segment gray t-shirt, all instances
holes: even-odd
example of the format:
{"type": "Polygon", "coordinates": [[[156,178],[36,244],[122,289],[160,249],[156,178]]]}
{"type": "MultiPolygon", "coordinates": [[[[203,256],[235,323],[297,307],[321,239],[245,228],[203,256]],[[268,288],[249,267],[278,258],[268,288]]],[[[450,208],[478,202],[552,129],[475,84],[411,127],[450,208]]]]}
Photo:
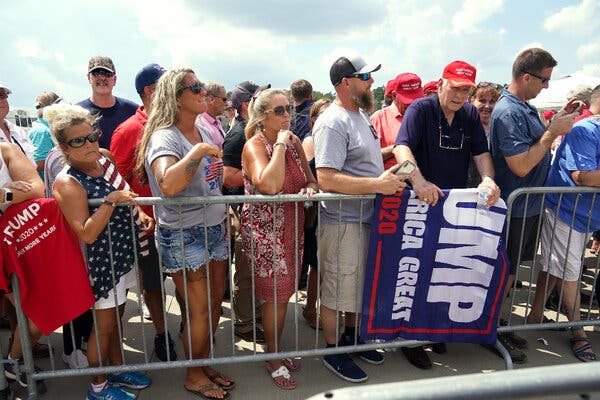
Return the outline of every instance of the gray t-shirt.
{"type": "MultiPolygon", "coordinates": [[[[350,111],[332,103],[317,120],[313,130],[316,168],[331,168],[348,175],[359,177],[377,177],[383,173],[384,169],[379,138],[366,112],[362,110],[358,112],[350,111]]],[[[354,200],[352,201],[342,201],[340,210],[340,202],[334,201],[324,201],[322,218],[325,222],[336,224],[341,216],[341,223],[370,222],[373,212],[373,200],[354,200]],[[362,222],[361,219],[361,202],[362,204],[362,222]]]]}
{"type": "MultiPolygon", "coordinates": [[[[159,227],[171,229],[187,228],[198,225],[211,227],[219,224],[226,218],[226,204],[190,204],[188,205],[158,205],[154,208],[159,227]]],[[[145,167],[149,177],[149,182],[153,197],[167,197],[162,192],[150,167],[153,161],[162,156],[173,156],[180,160],[194,147],[174,125],[168,128],[156,131],[150,139],[145,157],[145,167]]],[[[182,191],[172,197],[179,198],[205,196],[221,196],[223,169],[222,159],[212,160],[209,156],[204,156],[190,184],[182,191]]],[[[203,142],[213,144],[209,133],[197,125],[202,137],[203,142]]]]}

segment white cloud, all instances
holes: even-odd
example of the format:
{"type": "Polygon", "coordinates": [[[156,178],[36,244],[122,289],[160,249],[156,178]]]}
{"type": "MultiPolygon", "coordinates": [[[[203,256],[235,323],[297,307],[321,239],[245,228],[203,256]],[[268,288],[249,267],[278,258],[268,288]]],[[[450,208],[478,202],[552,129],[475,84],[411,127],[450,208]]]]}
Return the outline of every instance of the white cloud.
{"type": "Polygon", "coordinates": [[[467,32],[476,32],[480,31],[480,26],[489,18],[495,14],[502,12],[504,0],[489,0],[485,1],[475,0],[465,0],[462,5],[461,9],[454,14],[452,18],[452,29],[454,33],[467,32]]]}
{"type": "Polygon", "coordinates": [[[550,32],[559,32],[567,35],[579,37],[595,34],[600,24],[600,7],[597,0],[582,0],[580,4],[564,7],[559,11],[545,19],[544,24],[544,28],[550,32]]]}
{"type": "Polygon", "coordinates": [[[596,77],[600,76],[600,63],[596,63],[598,64],[584,64],[582,67],[581,73],[584,75],[592,76],[596,76],[596,77]]]}
{"type": "Polygon", "coordinates": [[[598,60],[600,56],[600,43],[594,41],[583,45],[579,46],[576,53],[578,59],[582,61],[589,60],[598,60]]]}
{"type": "Polygon", "coordinates": [[[44,50],[39,42],[36,38],[28,37],[20,37],[15,44],[18,56],[24,58],[35,59],[42,60],[47,59],[51,56],[50,52],[44,50]]]}

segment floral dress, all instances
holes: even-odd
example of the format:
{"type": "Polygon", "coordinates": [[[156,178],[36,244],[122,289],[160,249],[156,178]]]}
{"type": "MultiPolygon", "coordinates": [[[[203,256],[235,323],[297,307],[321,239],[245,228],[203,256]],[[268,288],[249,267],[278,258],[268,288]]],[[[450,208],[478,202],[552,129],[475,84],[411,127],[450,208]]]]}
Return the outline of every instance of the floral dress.
{"type": "MultiPolygon", "coordinates": [[[[287,303],[296,290],[296,276],[300,277],[302,265],[304,214],[303,204],[296,202],[284,203],[261,203],[243,204],[241,216],[241,229],[243,245],[250,262],[250,267],[254,270],[256,296],[260,299],[267,302],[287,303]]],[[[282,189],[278,194],[296,194],[306,186],[306,177],[302,168],[299,155],[293,146],[287,146],[285,154],[285,177],[282,189]]],[[[260,194],[244,171],[244,183],[246,195],[260,194]]],[[[267,142],[263,135],[258,136],[265,146],[269,160],[273,152],[273,146],[267,142]]]]}

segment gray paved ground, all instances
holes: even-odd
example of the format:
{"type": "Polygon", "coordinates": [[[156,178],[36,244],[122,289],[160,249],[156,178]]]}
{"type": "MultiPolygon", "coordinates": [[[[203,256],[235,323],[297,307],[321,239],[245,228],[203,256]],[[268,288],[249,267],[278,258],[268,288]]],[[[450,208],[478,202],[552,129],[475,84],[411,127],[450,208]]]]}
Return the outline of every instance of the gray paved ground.
{"type": "MultiPolygon", "coordinates": [[[[416,369],[407,362],[401,352],[385,352],[386,362],[380,366],[372,366],[359,360],[358,364],[369,374],[368,383],[382,383],[474,373],[487,373],[504,369],[504,364],[497,356],[477,345],[467,344],[448,344],[448,353],[441,355],[429,353],[434,363],[433,369],[425,371],[416,369]]],[[[236,379],[237,386],[231,393],[233,399],[304,399],[327,390],[354,385],[341,380],[323,367],[318,357],[302,358],[302,370],[294,375],[299,387],[292,391],[283,391],[275,387],[265,369],[264,362],[248,362],[219,366],[218,369],[236,379]]],[[[552,331],[528,331],[521,334],[529,340],[528,362],[514,368],[554,365],[564,365],[565,375],[569,373],[569,364],[578,362],[571,353],[567,343],[569,333],[552,331]],[[539,343],[536,339],[542,337],[548,341],[548,346],[539,343]]],[[[153,381],[152,387],[138,393],[138,399],[192,399],[196,397],[183,389],[184,369],[167,369],[148,373],[153,381]]],[[[130,293],[130,303],[124,321],[127,339],[125,345],[126,359],[130,362],[143,362],[141,331],[143,325],[150,343],[153,336],[151,323],[133,315],[136,293],[130,293]]],[[[86,376],[47,380],[48,393],[39,397],[47,400],[62,399],[83,399],[89,380],[86,376]]],[[[217,355],[232,355],[228,302],[224,306],[224,315],[218,329],[216,349],[217,355]]],[[[178,355],[183,356],[182,342],[177,336],[179,321],[179,309],[170,294],[168,298],[170,331],[175,334],[178,355]]],[[[301,349],[314,347],[316,332],[306,325],[300,316],[298,335],[301,349]]],[[[283,347],[288,350],[293,348],[294,337],[293,304],[290,303],[283,347]]],[[[56,368],[61,369],[65,367],[60,357],[62,350],[62,335],[58,331],[48,338],[56,349],[56,368]]],[[[527,283],[520,293],[513,311],[517,319],[524,313],[523,301],[526,297],[527,283]]],[[[235,341],[236,355],[252,354],[250,343],[242,341],[235,341]]],[[[600,344],[600,334],[588,328],[590,339],[600,344]]],[[[38,365],[44,369],[51,369],[50,360],[39,360],[38,365]]],[[[2,347],[6,349],[8,338],[6,332],[1,332],[2,347]]],[[[578,395],[557,397],[551,396],[544,398],[579,399],[578,395]]],[[[17,398],[26,398],[25,392],[21,389],[16,389],[17,398]]],[[[593,271],[588,271],[585,281],[589,286],[593,271]]],[[[596,259],[586,258],[586,265],[595,265],[596,259]]],[[[168,294],[174,293],[172,285],[168,282],[168,294]]],[[[594,394],[591,398],[600,400],[600,394],[594,394]]],[[[151,360],[157,361],[152,353],[151,360]]],[[[597,313],[597,306],[592,312],[597,313]]],[[[262,353],[262,346],[257,349],[262,353]]],[[[317,342],[323,343],[320,337],[317,342]]]]}

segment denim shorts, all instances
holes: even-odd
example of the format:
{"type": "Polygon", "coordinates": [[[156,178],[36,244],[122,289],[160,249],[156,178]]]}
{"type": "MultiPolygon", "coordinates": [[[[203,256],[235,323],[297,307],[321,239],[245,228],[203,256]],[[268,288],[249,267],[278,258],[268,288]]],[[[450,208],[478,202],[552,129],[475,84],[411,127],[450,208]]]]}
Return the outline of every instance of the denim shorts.
{"type": "Polygon", "coordinates": [[[172,230],[163,228],[160,228],[156,237],[162,258],[163,267],[163,271],[167,273],[173,273],[181,270],[185,267],[194,271],[205,265],[211,260],[215,260],[219,261],[228,259],[228,249],[227,232],[224,221],[221,224],[209,227],[199,226],[194,226],[189,228],[172,230]]]}

